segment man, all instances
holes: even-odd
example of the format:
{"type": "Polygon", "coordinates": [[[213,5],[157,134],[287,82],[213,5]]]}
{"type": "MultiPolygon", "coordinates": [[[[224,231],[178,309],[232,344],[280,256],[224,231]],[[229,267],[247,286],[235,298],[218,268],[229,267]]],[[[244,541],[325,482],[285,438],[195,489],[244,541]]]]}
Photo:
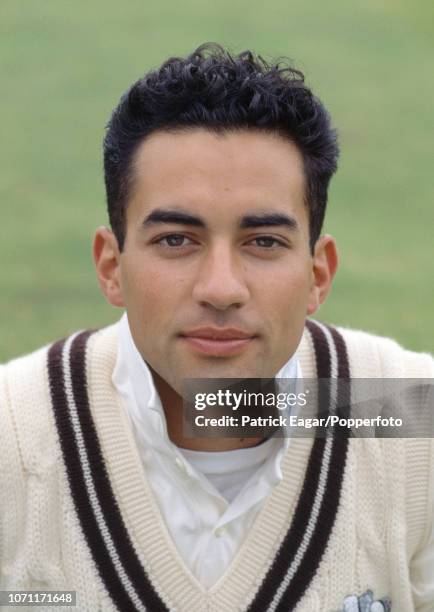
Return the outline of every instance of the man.
{"type": "Polygon", "coordinates": [[[2,371],[1,420],[0,585],[2,589],[75,589],[79,610],[305,611],[360,610],[432,610],[434,606],[433,482],[433,443],[428,439],[382,441],[332,436],[317,439],[281,438],[188,438],[183,434],[182,393],[184,380],[195,378],[430,378],[434,369],[430,355],[409,353],[390,340],[307,320],[327,297],[339,262],[334,238],[321,234],[330,179],[337,167],[338,148],[327,112],[296,70],[268,65],[248,51],[233,58],[218,46],[203,46],[185,59],[172,59],[134,84],[121,100],[110,119],[104,144],[105,175],[111,228],[97,229],[93,254],[100,286],[110,304],[127,310],[117,325],[95,332],[81,332],[5,366],[2,371]]]}

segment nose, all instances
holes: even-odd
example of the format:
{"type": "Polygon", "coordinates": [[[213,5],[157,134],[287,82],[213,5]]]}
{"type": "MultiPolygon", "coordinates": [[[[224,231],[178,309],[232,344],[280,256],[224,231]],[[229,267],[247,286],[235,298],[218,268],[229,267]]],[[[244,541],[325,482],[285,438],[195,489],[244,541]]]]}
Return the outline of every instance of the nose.
{"type": "Polygon", "coordinates": [[[204,306],[212,307],[218,310],[224,311],[231,307],[240,307],[248,301],[250,294],[243,272],[242,265],[229,245],[220,244],[209,248],[202,261],[193,290],[193,299],[204,306]]]}

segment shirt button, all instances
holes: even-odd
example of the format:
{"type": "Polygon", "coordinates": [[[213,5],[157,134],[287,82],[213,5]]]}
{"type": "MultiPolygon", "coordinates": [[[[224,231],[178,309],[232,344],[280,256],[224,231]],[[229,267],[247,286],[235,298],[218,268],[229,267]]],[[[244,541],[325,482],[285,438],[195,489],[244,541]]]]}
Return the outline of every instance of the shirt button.
{"type": "Polygon", "coordinates": [[[214,533],[216,537],[220,538],[224,533],[225,532],[225,528],[222,526],[215,529],[214,533]]]}

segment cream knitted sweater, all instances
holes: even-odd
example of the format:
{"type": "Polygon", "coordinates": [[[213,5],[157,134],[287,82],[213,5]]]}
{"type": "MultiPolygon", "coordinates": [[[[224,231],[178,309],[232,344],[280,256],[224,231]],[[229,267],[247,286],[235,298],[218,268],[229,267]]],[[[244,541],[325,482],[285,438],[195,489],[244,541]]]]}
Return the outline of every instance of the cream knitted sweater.
{"type": "MultiPolygon", "coordinates": [[[[5,365],[0,370],[0,589],[77,590],[77,611],[101,611],[252,612],[278,611],[335,612],[343,609],[344,598],[371,590],[375,600],[391,600],[393,612],[412,612],[409,561],[426,540],[433,506],[432,473],[434,466],[434,447],[432,439],[347,439],[343,436],[317,440],[294,438],[282,462],[283,479],[266,501],[245,541],[221,579],[209,591],[202,587],[183,564],[161,516],[143,470],[130,426],[111,381],[117,346],[115,325],[92,334],[81,333],[5,365]]],[[[433,359],[428,355],[407,352],[390,340],[355,331],[332,328],[308,320],[298,353],[305,378],[433,377],[433,359]]]]}

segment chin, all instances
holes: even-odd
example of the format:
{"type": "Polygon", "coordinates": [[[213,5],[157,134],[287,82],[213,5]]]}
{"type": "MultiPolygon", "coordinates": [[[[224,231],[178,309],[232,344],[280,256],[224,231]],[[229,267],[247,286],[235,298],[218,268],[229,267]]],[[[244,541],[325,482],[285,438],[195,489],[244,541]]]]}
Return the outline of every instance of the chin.
{"type": "Polygon", "coordinates": [[[211,379],[216,378],[237,378],[241,379],[248,378],[258,378],[265,377],[263,370],[257,367],[247,365],[226,363],[218,362],[216,359],[214,363],[207,364],[202,367],[193,367],[189,373],[185,375],[185,379],[190,378],[207,378],[211,379]]]}

